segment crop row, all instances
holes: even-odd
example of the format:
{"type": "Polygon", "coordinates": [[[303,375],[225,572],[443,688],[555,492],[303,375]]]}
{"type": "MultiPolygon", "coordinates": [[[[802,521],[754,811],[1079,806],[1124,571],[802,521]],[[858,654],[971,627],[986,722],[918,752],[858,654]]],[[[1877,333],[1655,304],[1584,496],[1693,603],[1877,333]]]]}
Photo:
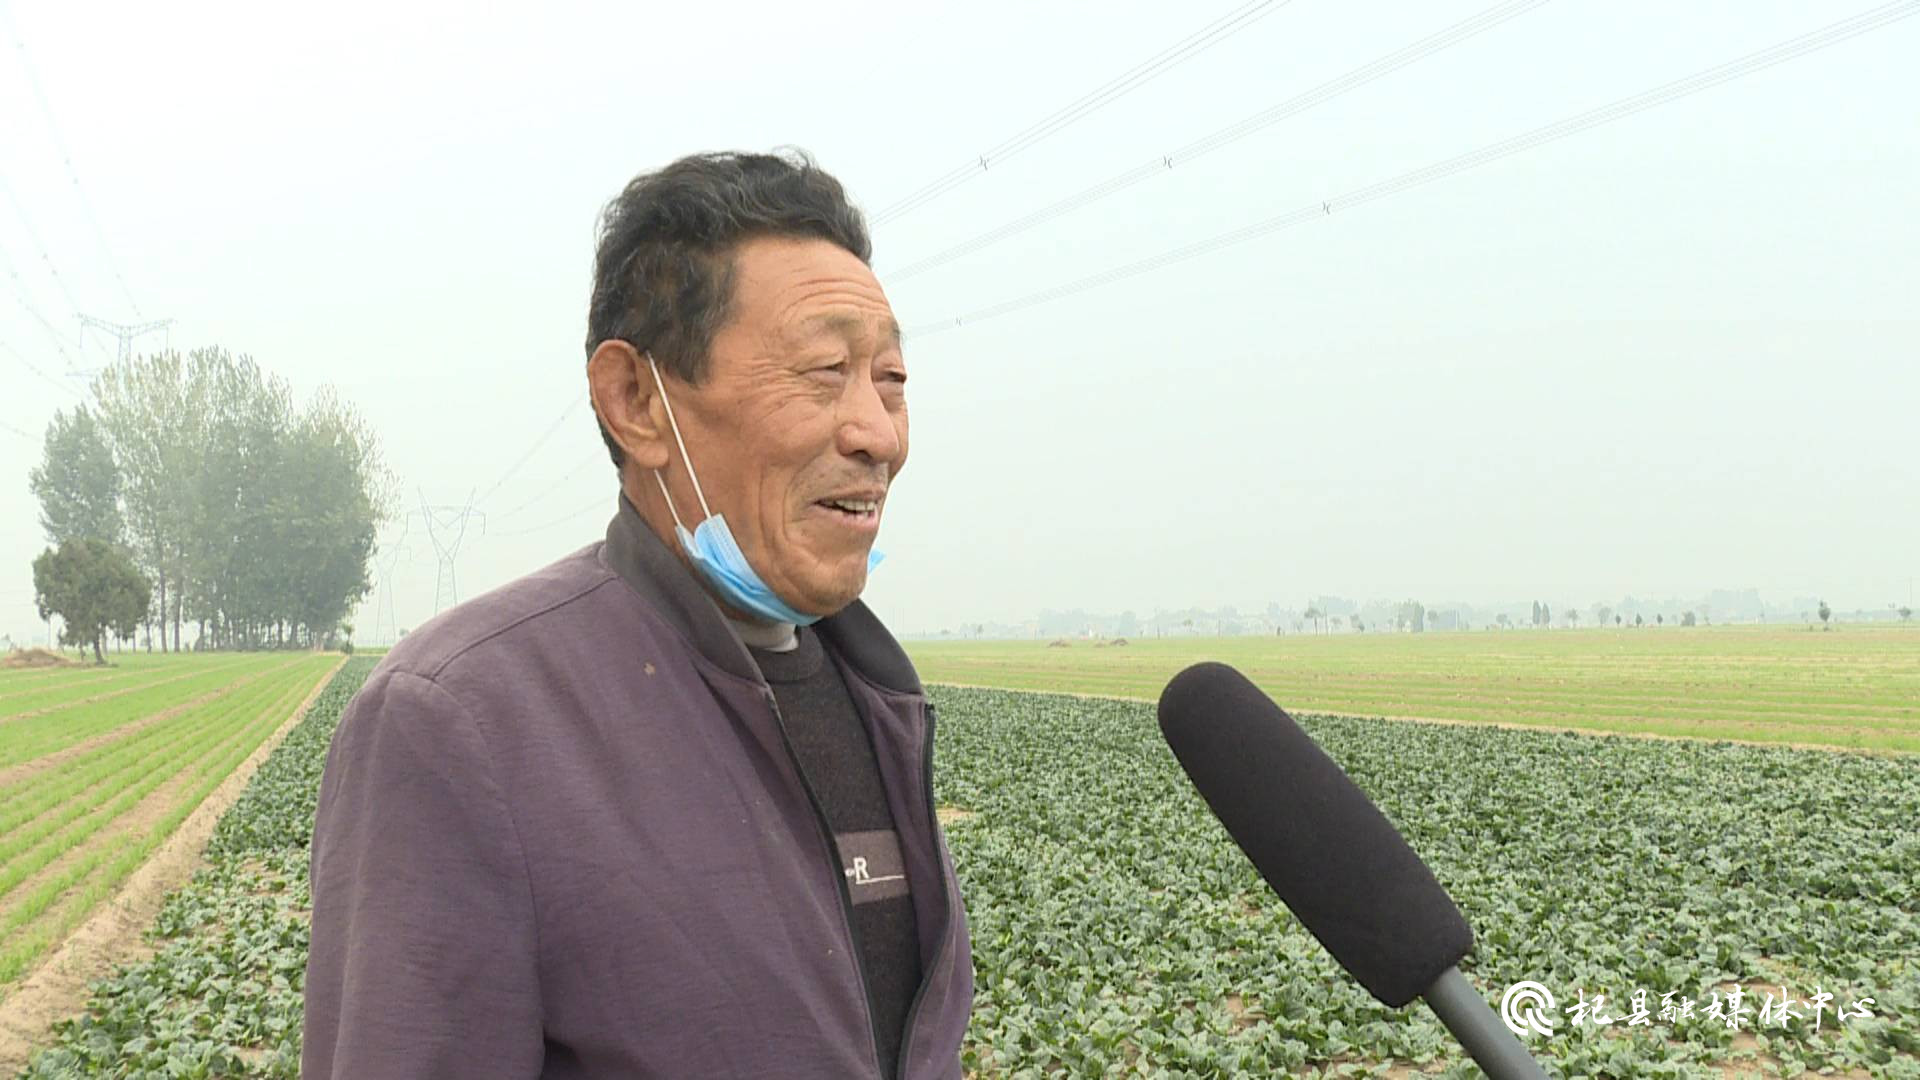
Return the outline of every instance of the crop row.
{"type": "Polygon", "coordinates": [[[93,739],[93,745],[69,747],[57,752],[65,756],[55,769],[45,757],[14,768],[15,780],[0,782],[0,834],[32,816],[28,805],[50,805],[50,792],[77,793],[109,774],[100,770],[134,761],[142,751],[186,735],[230,709],[237,696],[253,699],[275,684],[311,677],[311,670],[296,666],[277,673],[265,672],[238,678],[218,697],[209,697],[192,708],[166,710],[152,719],[142,718],[93,739]]]}
{"type": "Polygon", "coordinates": [[[18,691],[0,683],[0,720],[55,708],[108,694],[119,695],[219,672],[232,672],[260,668],[270,662],[267,658],[223,656],[214,660],[191,658],[164,665],[152,665],[101,673],[71,682],[18,691]]]}
{"type": "MultiPolygon", "coordinates": [[[[1870,687],[1802,689],[1772,681],[1761,687],[1730,681],[1704,686],[1699,679],[1677,675],[1665,680],[1642,672],[1630,684],[1620,685],[1617,672],[1601,672],[1590,678],[1575,677],[1558,667],[1531,677],[1489,673],[1358,670],[1348,671],[1271,662],[1242,667],[1258,684],[1306,694],[1404,700],[1454,700],[1467,704],[1558,708],[1609,705],[1631,713],[1647,711],[1725,711],[1803,715],[1811,713],[1882,715],[1897,712],[1920,718],[1920,710],[1911,688],[1887,678],[1870,687]]],[[[944,680],[967,682],[969,673],[987,681],[1004,682],[1009,676],[1041,685],[1058,685],[1065,679],[1094,691],[1121,693],[1130,688],[1150,691],[1162,685],[1182,665],[1175,659],[1160,664],[1067,666],[1037,662],[1000,662],[980,658],[934,662],[944,680]]]]}
{"type": "Polygon", "coordinates": [[[75,684],[86,681],[111,680],[134,677],[159,667],[175,665],[194,654],[166,654],[137,651],[120,651],[109,654],[107,668],[86,665],[40,668],[0,668],[0,700],[18,693],[75,684]]]}
{"type": "Polygon", "coordinates": [[[274,679],[264,679],[199,709],[142,730],[122,743],[109,744],[95,752],[109,771],[90,784],[69,792],[61,781],[90,780],[98,771],[84,761],[41,773],[34,779],[48,783],[48,790],[34,792],[34,783],[18,785],[24,797],[15,799],[11,790],[0,823],[0,899],[4,899],[11,887],[63,850],[71,850],[181,770],[233,741],[247,738],[251,722],[285,715],[282,706],[309,685],[300,671],[290,671],[274,679]]]}
{"type": "Polygon", "coordinates": [[[75,927],[175,830],[178,826],[284,719],[330,662],[327,658],[310,658],[306,663],[249,685],[245,690],[201,707],[196,721],[171,740],[148,742],[141,757],[125,762],[106,780],[10,831],[0,846],[0,973],[0,986],[18,977],[75,927]]]}
{"type": "Polygon", "coordinates": [[[96,983],[85,1014],[59,1024],[53,1045],[36,1056],[22,1077],[125,1076],[298,1076],[301,981],[307,956],[307,854],[321,770],[340,713],[375,665],[373,657],[350,659],[324,688],[307,713],[257,771],[238,800],[221,818],[205,851],[207,867],[165,901],[151,934],[158,948],[152,957],[96,983]]]}
{"type": "MultiPolygon", "coordinates": [[[[0,722],[0,767],[26,762],[109,731],[130,722],[194,700],[205,695],[223,693],[242,683],[230,672],[223,670],[203,673],[177,683],[155,687],[105,701],[74,705],[33,716],[0,722]]],[[[303,656],[278,660],[264,671],[281,675],[313,657],[303,656]]]]}

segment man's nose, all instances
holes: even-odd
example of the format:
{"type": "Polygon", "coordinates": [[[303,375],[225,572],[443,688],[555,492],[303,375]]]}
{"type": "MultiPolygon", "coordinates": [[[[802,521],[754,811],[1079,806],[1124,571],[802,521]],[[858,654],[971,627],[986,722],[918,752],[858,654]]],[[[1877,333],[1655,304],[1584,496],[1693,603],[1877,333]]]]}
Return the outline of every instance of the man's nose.
{"type": "Polygon", "coordinates": [[[843,402],[841,420],[837,432],[837,449],[845,456],[863,456],[877,462],[893,463],[901,452],[901,439],[894,414],[890,412],[872,378],[865,378],[849,389],[849,398],[843,402]]]}

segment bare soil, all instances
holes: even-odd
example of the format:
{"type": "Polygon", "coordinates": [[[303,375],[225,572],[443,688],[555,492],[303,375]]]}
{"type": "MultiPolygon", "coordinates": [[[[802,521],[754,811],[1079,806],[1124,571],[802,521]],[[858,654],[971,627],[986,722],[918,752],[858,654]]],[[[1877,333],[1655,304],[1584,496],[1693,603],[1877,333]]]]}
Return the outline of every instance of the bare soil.
{"type": "Polygon", "coordinates": [[[167,894],[185,882],[203,864],[202,853],[217,821],[240,795],[258,767],[300,721],[339,667],[338,663],[313,688],[294,713],[191,813],[146,863],[137,869],[114,897],[99,907],[68,939],[0,1001],[0,1075],[10,1075],[25,1067],[33,1047],[44,1043],[54,1023],[80,1013],[86,1006],[89,981],[111,975],[115,967],[139,961],[152,953],[154,947],[144,937],[167,894]]]}

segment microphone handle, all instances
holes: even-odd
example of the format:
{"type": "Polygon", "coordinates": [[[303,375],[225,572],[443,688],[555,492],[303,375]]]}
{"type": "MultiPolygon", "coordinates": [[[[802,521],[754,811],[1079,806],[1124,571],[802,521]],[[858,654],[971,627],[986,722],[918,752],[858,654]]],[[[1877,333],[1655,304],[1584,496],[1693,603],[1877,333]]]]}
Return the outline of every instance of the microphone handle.
{"type": "Polygon", "coordinates": [[[1524,1046],[1456,967],[1449,966],[1422,996],[1444,1025],[1491,1080],[1547,1080],[1546,1074],[1524,1046]]]}

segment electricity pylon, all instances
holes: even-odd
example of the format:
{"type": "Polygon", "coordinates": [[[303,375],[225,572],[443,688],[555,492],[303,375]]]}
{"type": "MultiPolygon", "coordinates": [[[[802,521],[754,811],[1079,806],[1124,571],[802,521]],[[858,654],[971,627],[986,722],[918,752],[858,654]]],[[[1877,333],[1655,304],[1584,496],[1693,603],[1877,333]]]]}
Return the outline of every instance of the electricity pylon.
{"type": "Polygon", "coordinates": [[[378,561],[380,593],[376,605],[373,642],[391,645],[397,643],[398,635],[393,596],[393,572],[400,559],[411,557],[411,549],[405,543],[410,521],[410,517],[402,519],[402,532],[390,548],[383,550],[378,561]]]}
{"type": "Polygon", "coordinates": [[[422,488],[420,512],[438,557],[438,570],[436,579],[435,614],[458,603],[455,573],[455,559],[470,523],[478,520],[483,535],[485,530],[485,512],[473,509],[473,492],[465,505],[428,505],[422,488]]]}
{"type": "MultiPolygon", "coordinates": [[[[84,345],[84,330],[89,327],[100,330],[118,340],[117,361],[124,362],[131,358],[133,339],[155,331],[167,331],[174,320],[170,319],[155,320],[134,324],[124,324],[81,313],[75,316],[82,323],[81,338],[84,345]]],[[[170,331],[166,336],[170,346],[170,331]]]]}

